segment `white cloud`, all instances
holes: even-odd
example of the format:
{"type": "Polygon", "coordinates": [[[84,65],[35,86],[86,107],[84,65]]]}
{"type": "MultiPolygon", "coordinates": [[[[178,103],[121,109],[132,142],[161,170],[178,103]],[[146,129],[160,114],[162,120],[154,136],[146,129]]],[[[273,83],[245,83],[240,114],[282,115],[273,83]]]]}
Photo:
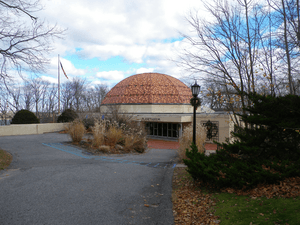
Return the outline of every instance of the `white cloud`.
{"type": "Polygon", "coordinates": [[[122,71],[118,71],[114,70],[116,71],[106,71],[98,72],[96,73],[96,77],[101,78],[108,80],[120,80],[124,79],[124,72],[122,71]]]}
{"type": "Polygon", "coordinates": [[[48,1],[44,0],[45,10],[39,13],[41,17],[46,17],[49,21],[56,22],[63,27],[68,27],[66,42],[71,43],[90,45],[122,45],[126,46],[137,45],[145,45],[154,40],[158,41],[170,38],[178,37],[178,31],[188,31],[184,17],[191,8],[201,8],[201,2],[197,0],[188,0],[184,1],[178,0],[154,0],[150,1],[138,0],[129,1],[121,0],[102,1],[94,0],[85,1],[81,0],[48,1]]]}
{"type": "Polygon", "coordinates": [[[77,76],[84,75],[86,72],[86,70],[80,69],[75,68],[75,67],[72,63],[71,61],[61,58],[60,57],[60,61],[63,66],[64,70],[68,76],[68,74],[70,75],[77,76]]]}
{"type": "Polygon", "coordinates": [[[111,87],[111,82],[104,80],[105,81],[100,80],[96,80],[92,82],[91,85],[92,86],[94,87],[98,85],[105,85],[109,87],[110,89],[111,87]]]}
{"type": "MultiPolygon", "coordinates": [[[[69,78],[71,78],[77,76],[82,76],[86,74],[88,70],[89,69],[77,69],[74,64],[70,61],[61,57],[60,58],[60,62],[62,63],[64,70],[69,78]]],[[[58,57],[56,56],[57,57],[53,57],[50,59],[50,63],[47,68],[47,74],[51,76],[52,77],[56,77],[57,80],[58,72],[58,68],[60,69],[60,73],[61,79],[64,79],[64,76],[60,66],[59,68],[58,65],[58,57]]]]}
{"type": "Polygon", "coordinates": [[[145,73],[147,73],[154,72],[154,68],[140,68],[136,70],[136,74],[145,73]]]}
{"type": "Polygon", "coordinates": [[[56,83],[57,84],[58,83],[58,79],[56,78],[51,77],[47,76],[41,76],[41,79],[45,81],[48,81],[50,83],[56,83]]]}
{"type": "Polygon", "coordinates": [[[180,41],[171,43],[165,40],[172,40],[180,37],[179,32],[189,33],[189,27],[185,17],[191,9],[201,9],[202,5],[201,1],[197,0],[153,0],[149,1],[139,0],[133,0],[129,1],[121,0],[112,0],[108,1],[90,0],[88,2],[83,0],[42,0],[45,9],[39,13],[40,18],[44,18],[53,24],[57,23],[61,28],[68,28],[65,38],[61,40],[56,40],[50,66],[48,72],[50,76],[57,77],[57,53],[62,56],[61,61],[66,72],[69,77],[78,76],[87,76],[88,73],[92,82],[96,82],[94,77],[102,79],[107,79],[107,82],[113,81],[118,81],[129,75],[142,72],[158,72],[168,74],[177,77],[181,77],[182,73],[175,63],[169,60],[176,58],[176,52],[173,50],[182,45],[180,41]],[[63,56],[77,54],[86,63],[91,59],[97,58],[100,60],[106,60],[118,56],[122,57],[128,64],[135,63],[140,64],[144,68],[136,69],[130,69],[126,68],[123,72],[117,65],[109,69],[105,68],[106,71],[96,73],[93,66],[87,64],[86,69],[78,68],[75,62],[64,59],[63,56]],[[80,48],[80,52],[75,50],[80,48]]]}

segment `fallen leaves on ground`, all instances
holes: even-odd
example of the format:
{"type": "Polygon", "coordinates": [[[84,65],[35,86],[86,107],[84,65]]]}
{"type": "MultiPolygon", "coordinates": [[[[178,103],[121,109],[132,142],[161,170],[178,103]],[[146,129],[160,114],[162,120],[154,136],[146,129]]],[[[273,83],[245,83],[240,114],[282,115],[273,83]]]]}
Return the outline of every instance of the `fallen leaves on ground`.
{"type": "Polygon", "coordinates": [[[248,195],[254,198],[264,196],[268,198],[281,197],[286,198],[290,198],[300,196],[300,177],[293,177],[291,178],[287,178],[277,184],[258,185],[256,188],[249,190],[235,190],[231,188],[222,189],[221,192],[235,193],[238,195],[248,195]]]}
{"type": "Polygon", "coordinates": [[[179,173],[174,172],[173,183],[173,212],[175,223],[176,224],[219,224],[218,217],[213,215],[212,207],[216,204],[212,198],[211,200],[211,194],[205,194],[195,185],[193,181],[189,180],[181,180],[178,173],[183,174],[182,173],[183,168],[177,168],[179,173]]]}
{"type": "MultiPolygon", "coordinates": [[[[173,191],[172,196],[174,221],[175,225],[184,224],[200,224],[207,225],[205,224],[213,225],[218,224],[221,222],[219,217],[214,215],[215,197],[212,197],[212,194],[203,193],[203,191],[199,188],[200,184],[194,182],[187,177],[185,168],[175,168],[172,182],[173,186],[173,191]]],[[[275,198],[277,197],[288,198],[300,196],[300,177],[296,177],[292,178],[288,178],[276,184],[268,185],[260,185],[253,189],[249,190],[235,190],[231,188],[222,189],[221,192],[234,193],[238,195],[248,195],[253,199],[264,196],[268,198],[275,198]]],[[[275,209],[272,213],[276,213],[275,209]]],[[[260,216],[264,216],[261,212],[260,216]]]]}

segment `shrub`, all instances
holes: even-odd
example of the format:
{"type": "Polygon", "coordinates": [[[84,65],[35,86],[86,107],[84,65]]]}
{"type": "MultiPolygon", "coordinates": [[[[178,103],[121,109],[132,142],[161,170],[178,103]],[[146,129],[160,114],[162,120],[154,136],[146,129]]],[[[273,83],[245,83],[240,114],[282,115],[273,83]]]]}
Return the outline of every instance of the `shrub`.
{"type": "Polygon", "coordinates": [[[71,122],[78,118],[78,116],[76,112],[74,110],[70,109],[67,109],[58,117],[57,122],[60,123],[71,122]]]}
{"type": "Polygon", "coordinates": [[[236,155],[226,152],[226,150],[220,150],[215,154],[208,156],[198,151],[196,146],[192,145],[190,150],[186,150],[187,159],[183,159],[184,163],[188,166],[187,170],[195,180],[197,180],[207,187],[220,189],[229,187],[237,189],[247,189],[252,188],[260,184],[273,184],[278,182],[286,177],[297,176],[300,171],[300,159],[298,162],[282,161],[276,160],[278,161],[271,162],[267,160],[252,162],[246,159],[241,159],[236,155]]]}
{"type": "Polygon", "coordinates": [[[83,123],[79,119],[75,119],[72,123],[70,123],[67,129],[68,134],[70,135],[73,143],[79,143],[82,139],[85,133],[85,127],[83,123]]]}
{"type": "Polygon", "coordinates": [[[88,130],[95,126],[96,119],[92,117],[90,117],[83,119],[83,122],[86,129],[88,130]]]}
{"type": "MultiPolygon", "coordinates": [[[[193,135],[193,124],[192,124],[188,126],[183,130],[183,133],[179,140],[179,149],[178,151],[180,160],[185,159],[186,159],[186,149],[190,147],[192,143],[193,135]]],[[[206,137],[205,126],[204,128],[200,122],[196,124],[196,143],[199,152],[204,152],[205,148],[204,148],[206,137]]]]}
{"type": "Polygon", "coordinates": [[[16,113],[12,119],[11,125],[12,124],[32,124],[39,123],[39,120],[34,113],[33,113],[28,110],[26,110],[22,109],[16,113]]]}

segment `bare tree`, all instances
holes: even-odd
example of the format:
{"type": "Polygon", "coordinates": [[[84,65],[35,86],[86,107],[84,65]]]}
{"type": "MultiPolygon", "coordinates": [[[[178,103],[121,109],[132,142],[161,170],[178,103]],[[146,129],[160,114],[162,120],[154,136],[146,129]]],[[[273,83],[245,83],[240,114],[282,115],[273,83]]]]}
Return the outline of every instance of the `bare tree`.
{"type": "Polygon", "coordinates": [[[23,87],[23,95],[24,109],[31,111],[31,109],[33,101],[33,96],[32,92],[31,85],[28,81],[26,81],[23,87]]]}
{"type": "Polygon", "coordinates": [[[73,92],[73,96],[75,109],[77,112],[82,111],[82,110],[81,106],[83,105],[82,102],[84,99],[84,94],[86,90],[86,86],[87,82],[85,79],[78,78],[74,78],[72,81],[72,83],[71,87],[73,92]]]}
{"type": "Polygon", "coordinates": [[[40,105],[42,99],[43,100],[44,93],[47,91],[47,88],[49,84],[50,83],[39,78],[34,78],[36,79],[32,79],[30,83],[31,83],[31,87],[33,96],[33,100],[35,105],[35,112],[37,117],[41,116],[39,115],[40,107],[43,111],[44,107],[44,102],[42,102],[42,105],[40,105]]]}
{"type": "Polygon", "coordinates": [[[46,56],[52,49],[51,44],[55,38],[61,38],[64,32],[56,26],[50,26],[35,16],[33,14],[42,9],[41,4],[39,0],[0,0],[0,12],[1,16],[0,21],[0,39],[1,43],[0,50],[0,78],[4,79],[10,77],[11,71],[18,71],[20,75],[23,70],[29,70],[35,72],[40,72],[44,71],[46,65],[49,61],[46,56]]]}
{"type": "Polygon", "coordinates": [[[20,110],[21,104],[21,89],[20,87],[16,87],[12,86],[12,88],[8,89],[8,92],[12,99],[12,102],[10,102],[11,108],[13,112],[16,112],[20,110]]]}
{"type": "Polygon", "coordinates": [[[297,86],[297,77],[299,81],[299,70],[298,68],[300,52],[300,30],[299,15],[300,11],[299,4],[299,0],[268,0],[269,6],[276,11],[272,13],[272,17],[273,21],[276,21],[275,25],[279,28],[276,31],[277,38],[276,45],[277,49],[282,51],[278,51],[280,59],[283,61],[281,69],[282,73],[286,74],[289,81],[285,82],[290,94],[295,94],[297,86]]]}
{"type": "Polygon", "coordinates": [[[238,93],[241,100],[242,108],[250,104],[243,93],[245,92],[256,91],[257,74],[256,72],[257,60],[259,52],[258,47],[261,41],[261,37],[266,28],[265,16],[261,12],[262,8],[252,0],[242,0],[234,3],[229,3],[226,1],[213,0],[212,3],[204,3],[207,10],[212,17],[209,21],[198,17],[197,13],[191,13],[187,19],[194,31],[193,36],[182,34],[189,44],[190,48],[186,48],[180,56],[181,60],[179,64],[195,74],[202,74],[201,79],[208,81],[215,80],[224,86],[230,86],[230,88],[225,88],[224,90],[234,89],[236,93],[238,93]]]}
{"type": "Polygon", "coordinates": [[[21,104],[21,87],[17,85],[19,84],[14,84],[13,81],[9,80],[4,80],[3,84],[3,89],[5,89],[8,96],[8,100],[7,102],[9,107],[11,111],[16,112],[20,110],[21,104]]]}
{"type": "Polygon", "coordinates": [[[108,86],[104,85],[99,85],[95,86],[96,102],[96,106],[95,110],[99,112],[100,108],[100,106],[105,97],[109,90],[108,86]]]}
{"type": "Polygon", "coordinates": [[[63,103],[63,106],[64,110],[70,108],[72,108],[78,112],[84,110],[84,102],[85,96],[87,93],[87,81],[84,79],[79,78],[75,78],[71,80],[73,81],[67,81],[66,83],[62,84],[62,94],[61,99],[63,103]]]}
{"type": "Polygon", "coordinates": [[[1,125],[6,125],[7,123],[7,116],[9,109],[9,95],[5,87],[2,86],[4,85],[0,85],[0,97],[1,95],[0,102],[0,112],[1,118],[0,116],[1,122],[0,126],[1,125]]]}
{"type": "MultiPolygon", "coordinates": [[[[293,77],[292,73],[299,74],[296,68],[300,58],[295,51],[295,44],[292,43],[291,28],[296,26],[291,26],[288,18],[293,18],[298,26],[298,19],[299,10],[293,11],[294,17],[290,16],[291,12],[284,20],[284,15],[288,15],[286,9],[283,13],[283,1],[288,9],[292,1],[297,1],[294,5],[300,4],[298,0],[274,0],[278,5],[281,15],[275,22],[274,17],[280,13],[274,11],[274,6],[261,1],[251,0],[224,1],[218,0],[214,0],[209,2],[204,2],[205,7],[210,15],[209,20],[200,17],[197,12],[190,14],[187,19],[194,32],[188,35],[182,34],[188,44],[180,54],[179,65],[196,75],[200,74],[202,80],[210,84],[215,81],[214,89],[216,87],[221,88],[210,95],[216,97],[226,96],[226,101],[230,103],[232,99],[238,100],[238,104],[242,110],[251,103],[248,99],[245,93],[254,92],[275,95],[282,93],[286,93],[285,89],[289,87],[289,92],[293,94],[295,93],[293,77]]],[[[246,113],[245,109],[241,113],[246,113]]],[[[232,110],[237,107],[231,107],[232,110]]],[[[238,124],[238,120],[234,121],[238,124]]]]}
{"type": "Polygon", "coordinates": [[[73,95],[71,87],[70,89],[71,85],[71,81],[68,81],[64,83],[61,86],[61,99],[63,107],[63,110],[65,110],[72,107],[72,101],[73,95]]]}
{"type": "Polygon", "coordinates": [[[56,98],[57,100],[57,91],[56,84],[52,84],[45,93],[47,96],[47,110],[48,116],[49,116],[54,113],[57,105],[56,98]]]}

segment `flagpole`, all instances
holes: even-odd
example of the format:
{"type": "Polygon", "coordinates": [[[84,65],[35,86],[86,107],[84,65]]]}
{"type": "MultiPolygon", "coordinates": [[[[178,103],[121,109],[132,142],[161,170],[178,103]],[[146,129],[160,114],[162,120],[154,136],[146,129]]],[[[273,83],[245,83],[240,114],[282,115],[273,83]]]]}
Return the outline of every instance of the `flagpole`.
{"type": "Polygon", "coordinates": [[[59,54],[58,55],[58,116],[60,113],[60,73],[59,62],[60,64],[59,54]]]}

